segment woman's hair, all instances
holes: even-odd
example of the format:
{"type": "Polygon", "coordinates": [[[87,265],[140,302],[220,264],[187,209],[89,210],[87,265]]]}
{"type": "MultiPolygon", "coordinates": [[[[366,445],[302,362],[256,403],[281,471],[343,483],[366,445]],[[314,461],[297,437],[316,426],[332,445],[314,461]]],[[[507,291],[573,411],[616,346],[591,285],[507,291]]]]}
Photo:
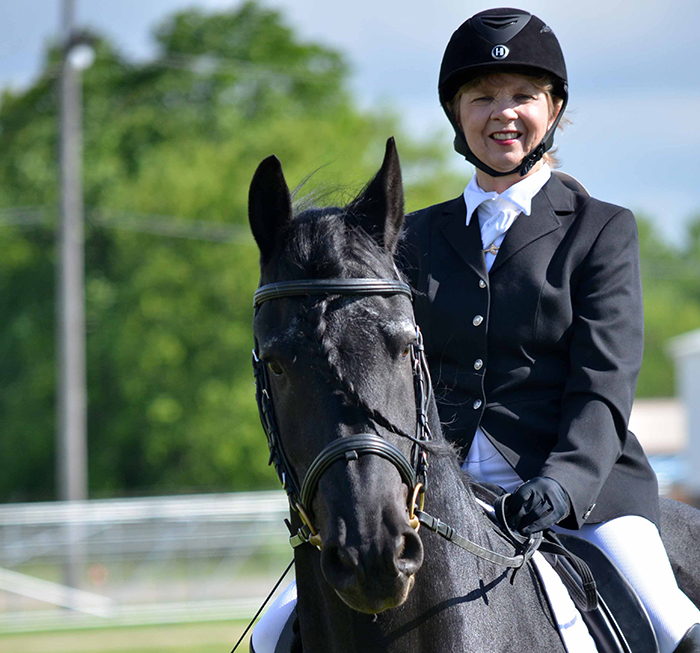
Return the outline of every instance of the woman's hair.
{"type": "MultiPolygon", "coordinates": [[[[546,94],[551,116],[556,115],[555,111],[561,107],[563,100],[552,92],[555,87],[554,81],[551,76],[545,73],[536,74],[517,73],[525,78],[534,86],[546,94]]],[[[460,121],[460,104],[462,96],[466,93],[489,81],[498,82],[498,78],[505,73],[489,73],[491,74],[480,75],[464,83],[458,90],[454,97],[448,104],[448,108],[459,125],[460,121]]],[[[543,160],[553,167],[559,167],[561,164],[556,156],[556,147],[542,155],[543,160]]],[[[563,130],[564,126],[571,123],[564,115],[556,128],[563,130]]]]}

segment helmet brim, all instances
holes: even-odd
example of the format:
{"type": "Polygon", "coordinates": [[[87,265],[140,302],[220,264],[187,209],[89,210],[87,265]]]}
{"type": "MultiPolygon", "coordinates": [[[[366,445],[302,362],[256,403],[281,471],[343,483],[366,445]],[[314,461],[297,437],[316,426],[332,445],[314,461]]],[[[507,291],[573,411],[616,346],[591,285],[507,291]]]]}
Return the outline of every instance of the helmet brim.
{"type": "Polygon", "coordinates": [[[535,77],[545,74],[551,78],[553,83],[552,94],[566,100],[568,95],[566,82],[558,77],[553,71],[520,63],[506,63],[494,61],[455,70],[443,81],[439,88],[439,96],[441,104],[445,107],[452,101],[462,86],[481,76],[500,73],[512,73],[535,77]]]}

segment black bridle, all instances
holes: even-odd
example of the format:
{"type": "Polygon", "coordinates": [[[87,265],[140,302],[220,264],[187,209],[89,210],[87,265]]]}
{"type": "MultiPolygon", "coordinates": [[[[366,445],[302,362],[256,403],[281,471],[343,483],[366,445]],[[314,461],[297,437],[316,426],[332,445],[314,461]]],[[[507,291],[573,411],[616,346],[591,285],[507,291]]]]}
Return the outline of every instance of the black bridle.
{"type": "MultiPolygon", "coordinates": [[[[409,522],[417,531],[421,524],[463,549],[485,560],[508,567],[519,569],[525,565],[542,542],[542,532],[526,538],[512,532],[505,521],[504,510],[505,495],[496,502],[496,513],[502,526],[521,553],[514,556],[506,556],[484,548],[456,533],[453,528],[423,511],[428,466],[426,444],[432,439],[427,415],[432,393],[432,387],[420,330],[416,324],[416,337],[410,348],[416,402],[416,436],[411,436],[388,423],[394,433],[409,438],[413,443],[410,462],[398,448],[376,434],[361,433],[331,441],[314,459],[300,485],[288,461],[279,436],[274,410],[266,364],[259,358],[257,342],[253,353],[253,365],[256,383],[256,397],[261,421],[267,437],[270,453],[269,464],[273,464],[287,495],[291,507],[299,516],[303,525],[290,539],[291,546],[296,547],[308,542],[321,549],[321,538],[313,524],[309,508],[323,473],[337,460],[355,461],[360,455],[376,455],[386,459],[394,465],[410,490],[408,504],[409,522]]],[[[258,309],[263,303],[274,299],[318,295],[403,295],[412,299],[410,287],[402,281],[391,279],[341,279],[286,281],[262,285],[254,294],[254,309],[258,309]]]]}
{"type": "MultiPolygon", "coordinates": [[[[270,453],[269,464],[273,464],[288,496],[290,506],[299,516],[304,526],[289,539],[294,548],[308,541],[320,548],[320,538],[312,522],[310,506],[322,475],[337,460],[355,460],[361,455],[376,455],[392,463],[409,489],[409,516],[416,528],[419,524],[415,515],[416,502],[422,504],[422,495],[427,479],[427,454],[422,446],[433,438],[428,425],[427,412],[432,391],[420,329],[416,326],[416,337],[410,348],[416,403],[416,436],[409,436],[397,428],[391,429],[396,433],[407,436],[413,443],[411,461],[395,446],[380,436],[370,433],[361,433],[331,441],[314,459],[300,485],[292,469],[282,446],[276,421],[266,364],[258,357],[257,344],[253,352],[253,365],[256,382],[256,396],[262,425],[267,437],[270,453]]],[[[402,281],[390,279],[353,279],[286,281],[262,285],[254,294],[254,306],[256,310],[265,302],[274,299],[315,295],[403,295],[412,299],[410,287],[402,281]]]]}

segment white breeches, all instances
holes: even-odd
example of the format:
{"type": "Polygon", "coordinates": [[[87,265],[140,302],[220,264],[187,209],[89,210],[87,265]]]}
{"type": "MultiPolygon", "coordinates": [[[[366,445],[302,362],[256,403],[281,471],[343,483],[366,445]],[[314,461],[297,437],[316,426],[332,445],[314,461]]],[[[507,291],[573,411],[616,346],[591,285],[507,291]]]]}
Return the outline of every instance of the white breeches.
{"type": "MultiPolygon", "coordinates": [[[[578,531],[556,528],[560,532],[582,537],[606,551],[638,593],[650,617],[659,642],[660,653],[672,653],[688,629],[695,623],[700,623],[700,614],[690,600],[679,590],[655,525],[644,518],[633,516],[626,516],[604,523],[585,526],[578,531]]],[[[586,628],[558,578],[541,555],[537,554],[533,561],[546,588],[559,630],[569,653],[587,652],[595,650],[586,628]]],[[[296,603],[296,583],[292,582],[268,609],[256,626],[253,633],[253,643],[256,653],[273,653],[282,630],[296,603]]]]}
{"type": "MultiPolygon", "coordinates": [[[[559,528],[555,530],[585,539],[598,546],[610,557],[637,592],[649,615],[658,640],[660,653],[672,653],[689,628],[700,621],[700,612],[678,587],[672,569],[656,526],[651,522],[639,516],[624,516],[603,523],[586,525],[577,531],[559,528]]],[[[477,432],[477,437],[463,466],[475,479],[498,484],[511,493],[522,481],[482,433],[477,432]]],[[[293,581],[271,606],[256,626],[253,635],[253,644],[257,653],[272,653],[284,625],[296,602],[296,585],[293,581]]],[[[555,613],[559,628],[569,652],[588,650],[589,642],[581,629],[580,618],[573,617],[573,606],[567,607],[563,598],[561,602],[555,598],[552,588],[557,583],[556,574],[548,570],[545,561],[539,559],[534,562],[544,582],[553,576],[548,587],[552,607],[561,606],[555,613]]]]}

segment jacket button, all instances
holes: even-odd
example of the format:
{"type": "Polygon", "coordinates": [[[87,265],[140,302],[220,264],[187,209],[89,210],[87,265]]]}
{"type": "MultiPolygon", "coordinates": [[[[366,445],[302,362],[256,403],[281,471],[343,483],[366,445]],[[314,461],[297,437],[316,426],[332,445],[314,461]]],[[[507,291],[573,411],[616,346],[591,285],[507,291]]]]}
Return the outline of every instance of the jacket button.
{"type": "Polygon", "coordinates": [[[483,361],[481,359],[477,359],[474,363],[474,369],[478,371],[478,370],[482,369],[483,365],[483,361]]]}
{"type": "Polygon", "coordinates": [[[479,287],[483,289],[486,288],[486,282],[482,279],[480,279],[479,282],[479,287]]]}
{"type": "Polygon", "coordinates": [[[476,315],[473,319],[473,325],[478,327],[483,321],[484,318],[480,315],[476,315]]]}
{"type": "Polygon", "coordinates": [[[482,404],[482,401],[478,399],[474,402],[473,407],[476,410],[480,408],[482,404]]]}

